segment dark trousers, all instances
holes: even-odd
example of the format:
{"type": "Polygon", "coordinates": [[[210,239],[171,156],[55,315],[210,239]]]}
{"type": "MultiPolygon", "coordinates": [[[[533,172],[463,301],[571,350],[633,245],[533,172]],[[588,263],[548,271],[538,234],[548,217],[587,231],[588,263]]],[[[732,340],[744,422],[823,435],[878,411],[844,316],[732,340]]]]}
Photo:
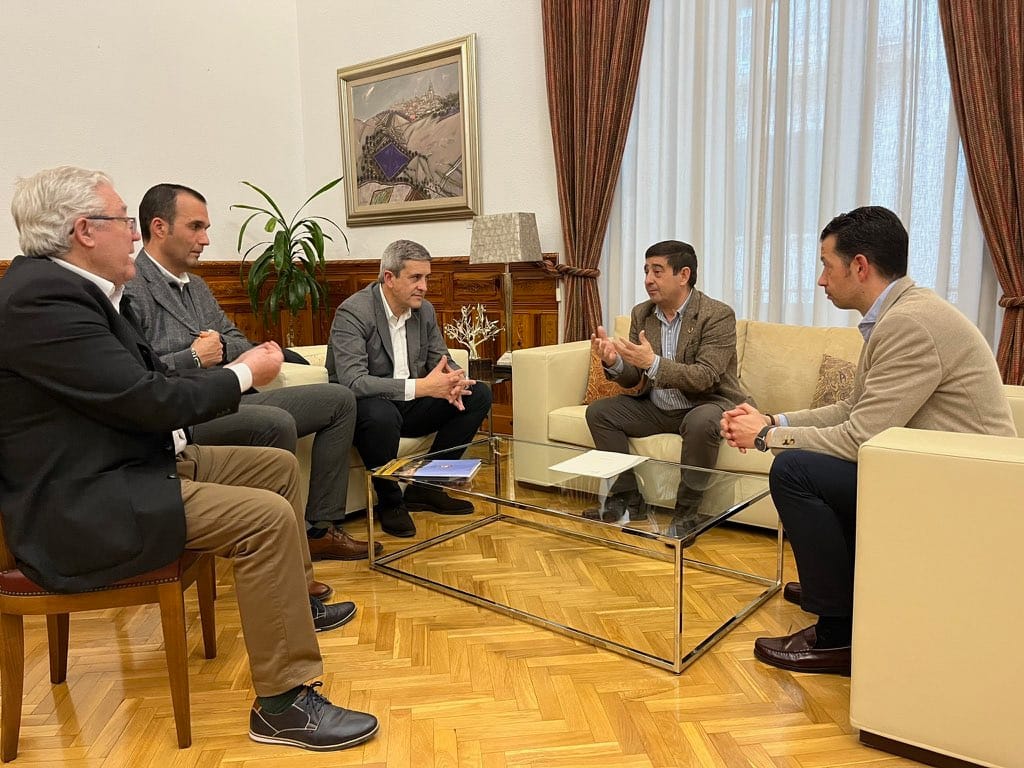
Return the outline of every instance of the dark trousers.
{"type": "MultiPolygon", "coordinates": [[[[713,468],[716,464],[721,441],[720,426],[723,410],[719,404],[704,403],[688,409],[665,411],[657,407],[648,396],[638,397],[620,395],[595,401],[586,408],[586,418],[595,446],[599,450],[629,454],[628,437],[642,437],[667,432],[678,432],[683,439],[680,462],[684,466],[706,468],[713,468]]],[[[699,502],[705,473],[687,472],[683,469],[676,503],[699,502]]],[[[621,473],[610,492],[617,493],[632,491],[637,487],[633,472],[621,473]]]]}
{"type": "Polygon", "coordinates": [[[802,450],[783,450],[775,457],[769,475],[771,496],[792,546],[802,589],[801,607],[808,612],[828,617],[851,617],[853,612],[853,579],[855,555],[857,468],[856,463],[819,453],[802,450]]]}
{"type": "MultiPolygon", "coordinates": [[[[353,442],[368,469],[380,467],[397,457],[400,438],[421,436],[437,432],[430,452],[442,451],[467,444],[473,439],[490,410],[492,399],[491,389],[484,382],[477,382],[473,387],[472,394],[463,396],[464,411],[460,411],[443,399],[426,397],[405,401],[394,401],[381,398],[362,398],[357,400],[356,428],[353,442]]],[[[396,482],[374,480],[374,485],[381,508],[393,508],[402,501],[401,488],[396,482]]],[[[460,458],[462,449],[440,454],[437,458],[460,458]]]]}

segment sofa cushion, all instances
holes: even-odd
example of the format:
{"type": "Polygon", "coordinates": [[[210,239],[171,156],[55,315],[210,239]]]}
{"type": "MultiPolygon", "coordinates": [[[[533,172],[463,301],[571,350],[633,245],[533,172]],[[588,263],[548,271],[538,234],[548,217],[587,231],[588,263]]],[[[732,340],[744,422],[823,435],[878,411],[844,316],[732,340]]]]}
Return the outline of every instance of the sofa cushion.
{"type": "Polygon", "coordinates": [[[858,359],[863,341],[857,328],[820,328],[747,321],[742,358],[740,362],[740,378],[743,389],[754,399],[761,412],[772,413],[801,410],[807,408],[812,399],[817,382],[817,373],[825,353],[837,358],[853,361],[858,359]]]}
{"type": "Polygon", "coordinates": [[[623,388],[613,380],[606,378],[601,360],[591,353],[586,393],[584,400],[584,406],[597,400],[622,394],[634,394],[640,391],[642,380],[630,388],[623,388]]]}
{"type": "Polygon", "coordinates": [[[548,416],[548,436],[550,440],[584,446],[591,448],[595,446],[585,418],[586,406],[582,405],[561,407],[550,412],[548,416]]]}
{"type": "Polygon", "coordinates": [[[813,409],[845,400],[853,391],[856,370],[856,366],[853,362],[825,354],[818,372],[818,380],[810,406],[813,409]]]}

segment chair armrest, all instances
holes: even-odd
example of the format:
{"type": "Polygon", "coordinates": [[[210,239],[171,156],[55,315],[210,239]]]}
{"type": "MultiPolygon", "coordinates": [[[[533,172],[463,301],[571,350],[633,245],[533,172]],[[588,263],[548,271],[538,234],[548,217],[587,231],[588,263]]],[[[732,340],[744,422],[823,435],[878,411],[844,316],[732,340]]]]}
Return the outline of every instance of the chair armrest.
{"type": "Polygon", "coordinates": [[[320,366],[284,362],[276,378],[266,385],[260,388],[261,391],[270,390],[290,386],[327,383],[328,379],[327,368],[320,366]]]}
{"type": "Polygon", "coordinates": [[[567,406],[582,404],[585,397],[590,360],[590,341],[582,341],[517,350],[513,351],[513,432],[515,438],[547,443],[548,435],[548,416],[551,411],[567,406]]]}
{"type": "Polygon", "coordinates": [[[857,539],[850,723],[869,732],[984,765],[1016,765],[1024,751],[1024,734],[1019,726],[1019,691],[1024,684],[1024,667],[1019,662],[1019,639],[1024,632],[1024,612],[1021,608],[1019,551],[1024,529],[1019,501],[1024,497],[1024,439],[916,430],[889,429],[862,445],[858,460],[857,539]]]}

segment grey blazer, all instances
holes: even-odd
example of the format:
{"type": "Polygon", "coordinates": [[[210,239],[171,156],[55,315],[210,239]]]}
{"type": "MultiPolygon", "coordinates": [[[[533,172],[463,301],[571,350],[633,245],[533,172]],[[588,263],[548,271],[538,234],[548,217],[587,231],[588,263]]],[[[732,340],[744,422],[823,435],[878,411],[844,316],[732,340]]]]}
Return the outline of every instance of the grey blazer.
{"type": "Polygon", "coordinates": [[[225,315],[206,283],[194,274],[189,274],[189,290],[200,321],[198,326],[185,310],[180,294],[143,248],[136,257],[137,276],[125,286],[125,293],[129,296],[138,321],[148,340],[166,366],[171,369],[190,369],[196,367],[189,347],[202,330],[212,329],[220,333],[225,346],[224,363],[230,362],[253,345],[225,315]]]}
{"type": "MultiPolygon", "coordinates": [[[[392,378],[394,371],[394,355],[390,332],[378,280],[349,297],[338,307],[332,325],[326,363],[330,380],[348,387],[357,398],[378,397],[400,401],[405,399],[405,381],[392,378]]],[[[410,375],[413,379],[425,377],[449,351],[437,321],[436,313],[430,301],[424,300],[421,308],[412,310],[412,315],[405,325],[410,375]]],[[[460,367],[450,361],[452,368],[460,367]]]]}

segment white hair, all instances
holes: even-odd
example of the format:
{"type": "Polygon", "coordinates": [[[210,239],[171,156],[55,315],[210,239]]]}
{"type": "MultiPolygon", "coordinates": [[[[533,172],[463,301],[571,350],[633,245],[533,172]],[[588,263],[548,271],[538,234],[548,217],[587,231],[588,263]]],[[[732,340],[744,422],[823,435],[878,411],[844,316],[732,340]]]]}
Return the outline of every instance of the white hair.
{"type": "Polygon", "coordinates": [[[40,172],[30,177],[17,179],[11,205],[11,210],[19,235],[20,246],[25,256],[48,256],[61,258],[69,252],[71,245],[70,235],[75,219],[82,216],[99,215],[104,212],[104,202],[96,190],[102,184],[113,186],[111,179],[105,173],[71,166],[61,166],[40,172]]]}

